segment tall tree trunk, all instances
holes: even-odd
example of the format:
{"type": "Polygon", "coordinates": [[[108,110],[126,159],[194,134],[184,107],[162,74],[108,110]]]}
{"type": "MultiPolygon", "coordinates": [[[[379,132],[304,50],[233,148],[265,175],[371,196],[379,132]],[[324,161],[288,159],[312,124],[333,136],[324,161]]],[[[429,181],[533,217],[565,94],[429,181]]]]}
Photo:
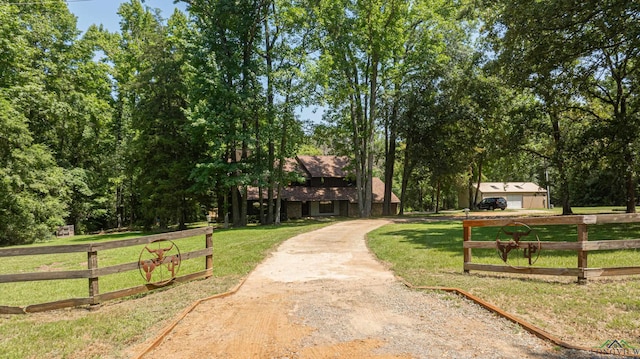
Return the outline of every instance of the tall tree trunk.
{"type": "MultiPolygon", "coordinates": [[[[473,165],[469,165],[469,169],[467,187],[467,193],[468,199],[466,208],[471,209],[473,208],[472,202],[473,202],[474,195],[473,184],[475,174],[473,165]]],[[[463,203],[459,203],[460,208],[461,207],[465,207],[463,203]]]]}
{"type": "MultiPolygon", "coordinates": [[[[252,57],[254,54],[254,40],[260,26],[260,22],[254,22],[251,27],[247,29],[246,37],[243,41],[241,77],[241,86],[243,98],[247,99],[255,94],[249,91],[253,88],[251,83],[252,77],[251,69],[252,57]]],[[[241,199],[240,197],[240,219],[239,224],[243,227],[247,225],[247,183],[242,183],[240,186],[241,199]]],[[[255,117],[256,128],[259,128],[259,117],[253,105],[250,109],[243,113],[242,122],[242,133],[247,135],[249,126],[249,117],[255,117]]],[[[248,142],[245,136],[242,139],[242,149],[241,162],[248,162],[249,155],[248,142]]],[[[254,157],[259,158],[259,138],[257,138],[256,153],[254,157]]],[[[256,136],[258,136],[258,130],[256,130],[256,136]]]]}
{"type": "Polygon", "coordinates": [[[269,172],[269,181],[267,189],[267,213],[266,224],[273,224],[275,216],[279,216],[277,210],[274,211],[274,194],[276,185],[275,172],[275,151],[274,144],[272,140],[269,141],[268,165],[270,166],[269,172]]]}
{"type": "Polygon", "coordinates": [[[259,223],[261,224],[265,224],[265,212],[264,208],[263,191],[263,187],[259,185],[258,192],[259,201],[258,199],[259,209],[259,223]]]}
{"type": "Polygon", "coordinates": [[[562,206],[563,209],[562,214],[565,215],[569,215],[573,214],[572,209],[570,203],[570,193],[569,182],[566,175],[564,168],[564,164],[562,160],[557,164],[559,170],[560,184],[560,190],[562,206]]]}
{"type": "Polygon", "coordinates": [[[473,208],[476,208],[477,203],[479,198],[478,198],[480,190],[479,189],[481,184],[482,176],[482,168],[484,160],[484,156],[480,155],[478,163],[478,171],[477,184],[473,201],[473,208]]]}
{"type": "Polygon", "coordinates": [[[399,102],[398,96],[396,94],[392,108],[392,112],[390,117],[387,141],[385,161],[385,185],[384,192],[383,215],[387,216],[391,215],[395,215],[395,213],[391,213],[391,204],[394,170],[396,157],[397,137],[396,127],[397,121],[399,102]]]}
{"type": "Polygon", "coordinates": [[[626,213],[636,213],[636,198],[635,194],[636,188],[636,181],[633,174],[633,156],[630,150],[630,145],[625,150],[625,162],[627,165],[626,176],[625,180],[626,184],[626,213]]]}
{"type": "MultiPolygon", "coordinates": [[[[284,117],[282,120],[282,129],[280,140],[278,158],[278,165],[277,169],[275,173],[277,186],[277,193],[275,209],[275,223],[279,225],[281,221],[280,215],[282,203],[282,192],[284,177],[285,155],[287,144],[288,118],[284,117]]],[[[288,103],[288,94],[285,102],[288,103]]],[[[289,115],[288,111],[285,116],[289,115]]]]}
{"type": "Polygon", "coordinates": [[[358,198],[358,203],[359,217],[365,217],[365,212],[364,203],[366,195],[365,196],[364,169],[364,165],[363,160],[362,153],[358,150],[356,154],[356,183],[358,198]]]}
{"type": "Polygon", "coordinates": [[[277,185],[277,194],[276,192],[277,198],[276,196],[275,211],[274,224],[276,225],[280,225],[281,223],[281,218],[282,200],[281,198],[282,186],[279,182],[277,185]]]}
{"type": "Polygon", "coordinates": [[[278,226],[281,222],[280,214],[282,203],[282,193],[284,174],[284,165],[285,159],[283,155],[286,147],[286,130],[286,124],[283,124],[283,134],[281,139],[279,161],[277,170],[274,174],[277,178],[276,184],[277,188],[275,208],[275,214],[274,223],[278,226]]]}
{"type": "MultiPolygon", "coordinates": [[[[268,19],[268,16],[265,16],[264,25],[265,47],[266,72],[267,92],[267,118],[269,130],[268,133],[268,154],[267,163],[269,175],[267,201],[267,214],[266,223],[271,224],[274,222],[274,204],[273,195],[275,184],[275,147],[273,135],[274,129],[274,95],[272,74],[273,76],[272,52],[273,48],[272,44],[268,19]]],[[[275,214],[277,217],[280,214],[275,214]]]]}
{"type": "MultiPolygon", "coordinates": [[[[636,135],[634,134],[623,136],[630,139],[624,141],[628,144],[623,149],[623,155],[625,166],[626,207],[626,213],[636,213],[636,180],[634,175],[635,169],[634,156],[631,150],[633,147],[633,141],[631,138],[636,135]]],[[[617,78],[617,100],[616,104],[618,108],[614,110],[614,115],[616,118],[618,123],[628,123],[627,114],[627,96],[624,91],[623,78],[617,78]]]]}
{"type": "Polygon", "coordinates": [[[223,198],[223,203],[224,201],[223,208],[224,208],[223,215],[223,220],[224,226],[223,224],[224,229],[229,228],[229,196],[228,192],[225,191],[223,198]]]}
{"type": "MultiPolygon", "coordinates": [[[[130,228],[133,228],[135,221],[136,218],[135,213],[137,210],[137,206],[135,194],[131,190],[130,197],[130,205],[129,224],[130,228]]],[[[134,187],[133,178],[130,178],[130,181],[129,188],[133,189],[134,187]]]]}
{"type": "Polygon", "coordinates": [[[241,226],[240,218],[241,218],[239,191],[238,187],[236,186],[232,186],[231,189],[231,198],[232,218],[232,222],[234,227],[241,226]]]}
{"type": "Polygon", "coordinates": [[[226,192],[222,189],[221,189],[220,185],[216,185],[216,201],[218,210],[217,211],[217,217],[215,221],[219,223],[223,222],[225,216],[228,212],[227,203],[228,205],[228,197],[226,192]]]}
{"type": "Polygon", "coordinates": [[[182,196],[180,209],[179,210],[179,227],[178,225],[179,230],[184,230],[186,229],[187,215],[187,202],[186,197],[182,196]]]}
{"type": "MultiPolygon", "coordinates": [[[[244,227],[247,225],[247,183],[241,183],[238,187],[238,197],[240,213],[239,212],[240,217],[238,222],[237,222],[239,226],[244,227]]],[[[241,162],[246,163],[248,160],[248,153],[249,153],[247,140],[243,139],[242,142],[241,162]]],[[[248,129],[248,121],[245,119],[243,119],[242,124],[243,133],[247,133],[248,129]]],[[[239,178],[241,174],[243,173],[239,173],[239,178]]]]}
{"type": "Polygon", "coordinates": [[[355,162],[356,189],[358,198],[358,212],[360,217],[363,217],[364,213],[364,204],[363,200],[364,195],[363,170],[364,162],[363,158],[361,141],[362,141],[359,128],[360,107],[356,105],[355,95],[352,94],[350,104],[350,113],[353,127],[352,140],[355,145],[355,154],[354,158],[355,162]]]}
{"type": "Polygon", "coordinates": [[[372,72],[370,82],[369,101],[370,99],[368,119],[367,117],[365,117],[367,132],[367,138],[364,148],[366,155],[366,163],[367,161],[365,180],[366,188],[365,195],[364,218],[369,218],[372,214],[373,196],[372,192],[373,172],[373,164],[374,160],[373,151],[374,143],[376,111],[377,93],[378,61],[378,55],[374,52],[371,65],[372,72]]]}
{"type": "MultiPolygon", "coordinates": [[[[260,132],[260,117],[255,113],[255,120],[254,124],[255,130],[255,158],[259,163],[263,160],[262,156],[262,152],[260,132]]],[[[263,187],[261,179],[258,182],[258,196],[259,212],[258,210],[259,220],[258,218],[260,224],[265,224],[265,217],[263,191],[263,187]]],[[[247,196],[245,196],[245,207],[248,200],[247,196]]],[[[262,164],[256,163],[258,168],[262,164]]]]}
{"type": "Polygon", "coordinates": [[[554,159],[559,173],[560,183],[560,189],[563,212],[561,213],[564,215],[569,215],[573,214],[570,204],[570,191],[569,184],[566,172],[566,168],[564,158],[564,147],[563,138],[561,137],[559,121],[555,113],[551,114],[553,134],[556,149],[555,150],[554,159]]]}
{"type": "MultiPolygon", "coordinates": [[[[256,114],[255,117],[255,137],[256,141],[255,146],[255,159],[258,161],[262,161],[262,151],[260,139],[260,129],[259,118],[261,117],[256,114]]],[[[263,194],[263,187],[262,182],[260,179],[258,185],[258,189],[259,195],[258,193],[259,215],[259,223],[264,225],[265,221],[265,213],[263,203],[264,203],[263,194]]],[[[259,167],[262,166],[259,164],[255,164],[259,167]]],[[[245,202],[249,199],[245,197],[245,202]]]]}
{"type": "Polygon", "coordinates": [[[441,186],[441,181],[439,180],[437,180],[436,189],[436,196],[435,213],[439,213],[440,211],[440,204],[441,186]]]}
{"type": "Polygon", "coordinates": [[[116,211],[117,227],[119,230],[122,226],[122,222],[124,217],[124,211],[123,194],[122,185],[117,183],[116,188],[116,211]]]}
{"type": "Polygon", "coordinates": [[[350,111],[350,117],[352,128],[352,139],[355,153],[354,157],[355,163],[356,187],[358,199],[358,206],[359,216],[363,218],[367,217],[366,213],[367,189],[367,183],[366,179],[368,158],[367,145],[369,140],[369,136],[367,130],[367,115],[362,103],[358,68],[349,59],[347,54],[343,52],[344,63],[353,65],[344,66],[345,77],[352,92],[349,99],[350,111]]]}
{"type": "Polygon", "coordinates": [[[241,203],[240,201],[241,206],[240,217],[241,215],[240,222],[240,226],[245,227],[247,224],[247,186],[242,186],[241,197],[241,203]]]}
{"type": "MultiPolygon", "coordinates": [[[[372,192],[373,180],[373,163],[374,161],[373,152],[370,147],[368,151],[367,160],[367,167],[365,179],[366,186],[365,199],[365,213],[364,218],[369,218],[372,214],[373,196],[372,192]]],[[[373,135],[372,133],[370,142],[372,148],[373,144],[373,135]]]]}
{"type": "Polygon", "coordinates": [[[412,169],[412,165],[410,159],[410,152],[412,144],[411,136],[407,140],[404,156],[403,165],[403,173],[402,177],[400,205],[399,215],[404,215],[404,209],[406,201],[406,191],[408,186],[408,182],[411,175],[412,169]]]}
{"type": "MultiPolygon", "coordinates": [[[[385,159],[385,181],[384,194],[383,211],[383,215],[387,216],[396,214],[391,212],[391,205],[393,182],[393,177],[395,164],[395,160],[396,142],[395,138],[391,138],[389,150],[385,159]]],[[[394,134],[390,135],[394,137],[394,134]]]]}

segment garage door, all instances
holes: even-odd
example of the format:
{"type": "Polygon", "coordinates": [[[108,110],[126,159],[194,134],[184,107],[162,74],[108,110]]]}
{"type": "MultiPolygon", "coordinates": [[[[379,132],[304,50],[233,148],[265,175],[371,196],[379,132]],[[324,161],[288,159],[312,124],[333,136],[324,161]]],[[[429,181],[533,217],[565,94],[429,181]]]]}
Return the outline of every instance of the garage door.
{"type": "Polygon", "coordinates": [[[507,208],[516,209],[520,209],[522,208],[523,196],[521,195],[507,195],[507,199],[508,205],[507,203],[507,208]]]}

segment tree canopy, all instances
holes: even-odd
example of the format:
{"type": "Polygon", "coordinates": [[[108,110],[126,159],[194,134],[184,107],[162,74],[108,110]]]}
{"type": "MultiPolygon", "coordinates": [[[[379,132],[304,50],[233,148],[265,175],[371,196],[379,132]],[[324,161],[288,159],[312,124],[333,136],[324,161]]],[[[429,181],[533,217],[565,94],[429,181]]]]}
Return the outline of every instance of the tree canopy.
{"type": "Polygon", "coordinates": [[[139,0],[131,0],[119,6],[120,30],[112,33],[94,25],[82,33],[64,1],[30,2],[0,0],[0,246],[47,239],[60,224],[74,224],[77,232],[104,230],[117,227],[182,228],[216,208],[220,217],[239,227],[247,224],[249,189],[257,187],[261,224],[280,221],[280,191],[292,180],[285,171],[286,159],[302,153],[345,155],[351,159],[358,197],[359,216],[370,217],[373,177],[385,179],[384,215],[391,215],[391,191],[401,194],[401,211],[456,208],[459,193],[467,193],[473,204],[479,201],[473,186],[485,181],[533,181],[552,188],[553,199],[569,215],[572,205],[623,205],[634,213],[638,195],[640,128],[639,82],[640,6],[637,1],[504,0],[481,2],[426,0],[184,0],[188,13],[162,14],[139,0]],[[300,109],[320,106],[325,112],[323,123],[306,123],[300,109]]]}

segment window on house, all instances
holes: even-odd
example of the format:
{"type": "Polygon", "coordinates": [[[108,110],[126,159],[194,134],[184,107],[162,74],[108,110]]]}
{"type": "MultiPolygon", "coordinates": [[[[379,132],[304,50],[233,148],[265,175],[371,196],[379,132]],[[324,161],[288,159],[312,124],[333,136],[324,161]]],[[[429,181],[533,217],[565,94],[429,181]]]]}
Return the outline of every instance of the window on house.
{"type": "Polygon", "coordinates": [[[319,204],[319,213],[322,214],[334,213],[334,205],[333,201],[321,201],[319,204]]]}

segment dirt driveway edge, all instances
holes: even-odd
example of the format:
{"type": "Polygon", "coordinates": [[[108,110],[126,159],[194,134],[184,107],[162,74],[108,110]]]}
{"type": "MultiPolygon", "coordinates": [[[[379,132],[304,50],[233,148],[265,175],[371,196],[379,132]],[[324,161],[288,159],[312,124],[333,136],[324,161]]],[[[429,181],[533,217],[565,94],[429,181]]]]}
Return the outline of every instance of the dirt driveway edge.
{"type": "Polygon", "coordinates": [[[197,301],[166,328],[135,358],[175,358],[209,357],[222,358],[316,358],[337,357],[398,358],[465,357],[508,358],[512,357],[533,358],[594,357],[586,353],[558,351],[549,343],[521,330],[519,326],[494,316],[478,306],[442,293],[409,290],[372,255],[365,243],[365,233],[391,222],[386,220],[356,220],[336,224],[294,237],[284,242],[247,276],[233,291],[197,301]]]}

